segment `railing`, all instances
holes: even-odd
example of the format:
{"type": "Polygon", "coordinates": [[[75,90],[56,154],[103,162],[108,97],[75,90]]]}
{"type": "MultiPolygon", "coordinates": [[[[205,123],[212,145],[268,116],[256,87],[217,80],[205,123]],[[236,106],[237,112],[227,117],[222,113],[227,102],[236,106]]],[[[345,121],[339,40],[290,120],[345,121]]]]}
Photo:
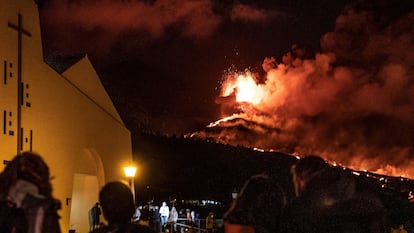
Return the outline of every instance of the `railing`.
{"type": "MultiPolygon", "coordinates": [[[[178,218],[177,222],[175,225],[181,230],[177,230],[177,233],[185,233],[189,232],[206,233],[208,232],[206,228],[205,227],[205,219],[198,219],[193,225],[189,225],[187,219],[185,218],[178,218]]],[[[219,231],[219,230],[223,225],[223,220],[221,219],[214,219],[213,222],[213,233],[219,231]]],[[[173,226],[174,225],[170,222],[168,226],[170,226],[170,228],[166,228],[164,232],[173,233],[174,231],[173,226]]]]}

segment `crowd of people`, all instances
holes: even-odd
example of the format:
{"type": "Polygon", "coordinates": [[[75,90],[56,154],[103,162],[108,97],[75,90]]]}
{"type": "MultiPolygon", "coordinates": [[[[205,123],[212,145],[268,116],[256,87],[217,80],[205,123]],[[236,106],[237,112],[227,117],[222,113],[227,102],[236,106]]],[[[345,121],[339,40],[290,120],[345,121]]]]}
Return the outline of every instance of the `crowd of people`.
{"type": "Polygon", "coordinates": [[[274,179],[264,174],[252,177],[246,181],[245,185],[229,210],[224,216],[224,233],[268,233],[272,232],[295,233],[376,233],[395,232],[402,229],[409,233],[414,231],[405,229],[402,223],[396,228],[387,220],[387,211],[378,195],[362,183],[358,182],[355,176],[341,168],[331,166],[319,156],[311,155],[302,158],[291,167],[292,179],[296,196],[288,201],[284,192],[274,179]]]}
{"type": "Polygon", "coordinates": [[[174,206],[170,209],[166,202],[162,202],[161,207],[154,205],[137,206],[134,214],[132,217],[132,222],[143,225],[148,226],[158,233],[165,231],[165,228],[169,227],[173,227],[175,229],[178,218],[178,212],[174,206]]]}
{"type": "MultiPolygon", "coordinates": [[[[148,226],[158,233],[165,232],[173,233],[178,231],[177,223],[179,218],[182,220],[181,223],[184,226],[192,227],[199,224],[198,214],[196,214],[194,210],[186,209],[182,209],[178,212],[176,207],[172,205],[171,210],[166,202],[162,202],[160,207],[155,205],[148,204],[143,206],[137,206],[134,214],[132,218],[132,222],[143,225],[148,226]]],[[[212,218],[213,214],[211,213],[208,217],[212,218]]]]}
{"type": "MultiPolygon", "coordinates": [[[[319,156],[310,155],[300,159],[291,168],[295,197],[288,198],[276,179],[265,173],[252,176],[248,179],[228,210],[223,217],[224,225],[221,230],[225,233],[362,233],[414,232],[403,224],[391,225],[387,219],[387,211],[377,194],[360,183],[349,173],[340,168],[332,167],[319,156]]],[[[15,156],[0,174],[0,233],[60,233],[58,211],[61,203],[52,196],[52,187],[50,180],[49,168],[40,155],[28,151],[15,156]]],[[[89,212],[99,219],[94,219],[90,233],[161,233],[170,222],[173,233],[178,217],[178,213],[174,206],[170,209],[165,201],[161,206],[135,206],[132,192],[126,183],[119,181],[114,181],[104,185],[99,193],[99,200],[89,212]],[[99,223],[100,210],[108,224],[99,223]]],[[[206,218],[206,231],[210,233],[214,232],[214,215],[211,211],[206,218]]],[[[189,212],[189,218],[193,218],[189,212]]]]}

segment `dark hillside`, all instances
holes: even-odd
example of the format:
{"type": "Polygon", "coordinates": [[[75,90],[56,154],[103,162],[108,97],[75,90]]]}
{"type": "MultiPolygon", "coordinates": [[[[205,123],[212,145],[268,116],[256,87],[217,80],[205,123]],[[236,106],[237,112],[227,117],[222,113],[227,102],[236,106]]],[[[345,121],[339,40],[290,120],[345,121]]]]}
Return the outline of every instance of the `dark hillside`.
{"type": "MultiPolygon", "coordinates": [[[[241,147],[236,147],[195,139],[171,137],[165,137],[154,134],[141,134],[134,137],[134,149],[135,161],[138,165],[139,171],[135,181],[137,193],[137,201],[142,204],[152,200],[157,204],[163,201],[190,199],[200,200],[207,199],[218,201],[222,203],[225,210],[231,201],[231,194],[234,189],[239,190],[248,177],[259,173],[267,172],[277,179],[286,192],[288,198],[293,197],[293,185],[291,180],[290,167],[296,160],[294,156],[273,152],[261,152],[257,150],[241,147]]],[[[414,219],[413,193],[414,189],[414,181],[405,178],[384,176],[368,172],[354,171],[346,169],[355,174],[363,187],[378,192],[389,212],[390,219],[399,222],[408,219],[414,219]]]]}
{"type": "Polygon", "coordinates": [[[142,196],[146,199],[149,192],[163,199],[162,194],[176,196],[179,198],[209,198],[223,202],[228,201],[231,197],[231,193],[235,188],[239,189],[247,178],[253,175],[264,172],[268,172],[275,176],[289,193],[292,194],[291,185],[290,167],[297,158],[281,153],[265,153],[242,147],[236,147],[204,141],[184,138],[168,138],[155,135],[146,135],[142,134],[134,138],[134,152],[136,161],[141,171],[138,176],[136,182],[139,193],[145,191],[147,194],[142,196]],[[149,189],[145,188],[149,184],[149,189]]]}

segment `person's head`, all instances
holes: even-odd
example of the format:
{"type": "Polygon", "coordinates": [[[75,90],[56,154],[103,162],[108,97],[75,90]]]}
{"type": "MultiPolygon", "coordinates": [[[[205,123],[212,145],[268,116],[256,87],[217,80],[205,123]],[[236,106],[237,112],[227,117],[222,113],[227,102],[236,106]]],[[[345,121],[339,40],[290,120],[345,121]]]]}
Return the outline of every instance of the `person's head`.
{"type": "Polygon", "coordinates": [[[231,206],[224,215],[225,233],[238,232],[242,231],[239,229],[241,225],[248,226],[245,230],[259,232],[274,232],[274,231],[279,223],[277,221],[281,215],[286,202],[286,197],[284,192],[277,181],[265,174],[251,176],[245,183],[237,197],[233,202],[231,206]]]}
{"type": "Polygon", "coordinates": [[[300,196],[303,191],[310,180],[317,174],[329,167],[325,160],[318,156],[314,155],[309,155],[304,157],[299,160],[293,165],[291,169],[296,196],[300,196]]]}
{"type": "Polygon", "coordinates": [[[23,180],[29,182],[33,184],[38,188],[39,194],[44,195],[42,196],[50,197],[52,193],[52,186],[50,180],[50,175],[48,166],[41,156],[35,153],[29,152],[23,152],[23,153],[16,155],[6,166],[2,173],[0,173],[0,199],[7,198],[8,190],[19,180],[23,180]]]}
{"type": "Polygon", "coordinates": [[[162,206],[166,206],[166,202],[162,202],[162,206]]]}
{"type": "Polygon", "coordinates": [[[125,184],[118,181],[107,183],[101,190],[99,194],[99,201],[105,218],[109,224],[124,224],[129,222],[135,211],[132,192],[129,187],[125,184]]]}

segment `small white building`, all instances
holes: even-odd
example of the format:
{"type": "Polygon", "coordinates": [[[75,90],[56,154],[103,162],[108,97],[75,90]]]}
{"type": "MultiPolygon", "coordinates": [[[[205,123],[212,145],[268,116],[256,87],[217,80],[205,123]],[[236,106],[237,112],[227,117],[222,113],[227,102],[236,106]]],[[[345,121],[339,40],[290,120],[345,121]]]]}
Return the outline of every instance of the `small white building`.
{"type": "Polygon", "coordinates": [[[87,56],[83,58],[62,73],[57,72],[45,63],[43,59],[38,7],[34,0],[1,0],[0,6],[0,92],[0,160],[3,165],[21,151],[32,151],[41,154],[49,166],[53,178],[54,196],[62,202],[60,225],[63,233],[71,229],[82,232],[89,232],[88,211],[98,200],[99,189],[108,181],[126,179],[122,168],[132,162],[131,132],[126,128],[87,56]]]}

